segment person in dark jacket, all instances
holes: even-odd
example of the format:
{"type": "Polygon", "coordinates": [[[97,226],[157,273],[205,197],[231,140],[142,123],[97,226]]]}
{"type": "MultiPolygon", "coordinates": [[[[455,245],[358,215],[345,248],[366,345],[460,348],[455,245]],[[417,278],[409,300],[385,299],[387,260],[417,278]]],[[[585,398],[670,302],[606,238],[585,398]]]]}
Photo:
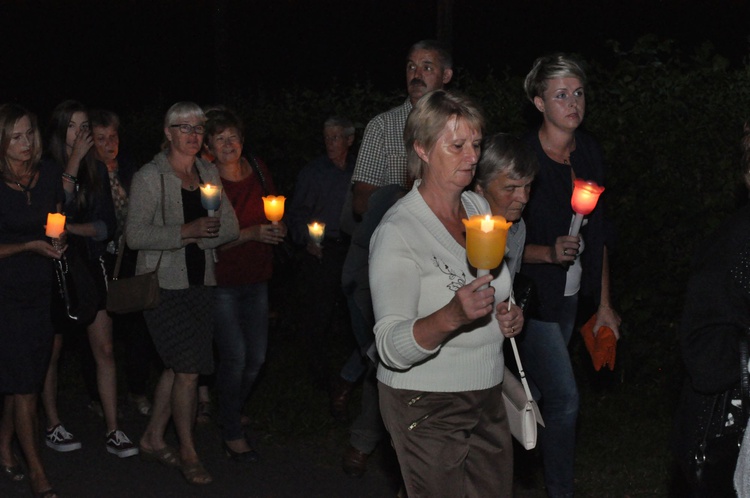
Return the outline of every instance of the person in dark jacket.
{"type": "MultiPolygon", "coordinates": [[[[741,429],[742,415],[729,408],[730,416],[709,421],[717,395],[728,391],[727,407],[736,406],[740,388],[740,339],[750,327],[750,205],[745,205],[742,209],[727,219],[709,238],[699,245],[693,259],[679,331],[680,347],[687,375],[677,411],[675,449],[692,496],[719,497],[735,497],[732,481],[737,455],[737,448],[713,470],[706,466],[701,482],[696,481],[693,464],[696,450],[709,424],[712,428],[718,423],[725,427],[721,430],[732,432],[741,429]]],[[[743,164],[744,182],[750,189],[750,126],[745,124],[743,164]]]]}

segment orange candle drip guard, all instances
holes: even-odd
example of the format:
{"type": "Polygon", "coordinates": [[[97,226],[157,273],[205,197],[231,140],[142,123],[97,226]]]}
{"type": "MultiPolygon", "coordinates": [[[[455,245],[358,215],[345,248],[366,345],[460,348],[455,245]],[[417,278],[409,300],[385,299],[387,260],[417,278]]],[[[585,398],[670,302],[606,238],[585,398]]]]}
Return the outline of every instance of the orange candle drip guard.
{"type": "Polygon", "coordinates": [[[573,194],[571,200],[571,205],[576,214],[570,230],[569,235],[578,235],[584,215],[590,214],[596,206],[600,195],[605,189],[594,182],[575,178],[573,194]]]}
{"type": "Polygon", "coordinates": [[[285,197],[283,196],[278,196],[270,195],[268,196],[262,197],[264,204],[264,210],[266,218],[274,224],[277,224],[283,218],[285,197]]]}
{"type": "Polygon", "coordinates": [[[513,223],[507,222],[503,216],[488,216],[476,215],[467,220],[462,220],[466,228],[466,244],[467,256],[471,265],[480,270],[486,270],[480,273],[485,274],[500,265],[504,256],[508,230],[513,223]]]}

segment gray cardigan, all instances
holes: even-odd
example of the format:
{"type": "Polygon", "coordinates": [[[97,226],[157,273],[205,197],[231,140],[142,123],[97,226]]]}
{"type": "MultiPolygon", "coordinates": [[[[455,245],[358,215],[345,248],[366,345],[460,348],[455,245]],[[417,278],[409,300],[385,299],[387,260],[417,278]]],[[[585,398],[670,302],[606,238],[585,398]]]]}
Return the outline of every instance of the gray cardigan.
{"type": "MultiPolygon", "coordinates": [[[[166,151],[162,151],[133,176],[125,232],[127,244],[131,249],[139,250],[136,267],[136,275],[154,271],[161,255],[158,273],[160,287],[166,289],[185,289],[189,287],[185,257],[185,250],[181,235],[181,227],[184,223],[181,188],[182,184],[167,160],[166,151]],[[161,180],[162,176],[164,180],[164,216],[162,216],[162,203],[161,180]]],[[[223,192],[221,206],[217,213],[220,218],[221,226],[217,238],[200,238],[197,245],[205,252],[205,285],[216,286],[214,267],[213,249],[238,238],[239,232],[238,221],[227,195],[223,192]]],[[[197,157],[196,166],[203,182],[217,185],[221,184],[219,173],[215,166],[197,157]]]]}

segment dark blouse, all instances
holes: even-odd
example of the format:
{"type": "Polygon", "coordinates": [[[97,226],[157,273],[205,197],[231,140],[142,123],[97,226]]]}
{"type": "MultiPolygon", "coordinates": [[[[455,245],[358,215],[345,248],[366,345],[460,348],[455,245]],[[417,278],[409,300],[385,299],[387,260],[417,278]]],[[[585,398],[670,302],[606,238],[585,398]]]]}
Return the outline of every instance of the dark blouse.
{"type": "MultiPolygon", "coordinates": [[[[186,266],[188,274],[188,281],[190,285],[204,285],[205,267],[205,253],[203,249],[199,248],[197,244],[191,243],[186,246],[185,250],[186,266]]],[[[199,218],[208,216],[207,210],[202,207],[200,190],[198,189],[192,191],[182,188],[182,198],[184,218],[184,223],[189,223],[199,218]]]]}
{"type": "MultiPolygon", "coordinates": [[[[48,240],[45,235],[45,229],[47,214],[57,212],[56,204],[64,202],[64,195],[61,178],[62,171],[56,163],[44,162],[39,166],[39,175],[36,185],[30,189],[30,203],[25,193],[11,188],[4,182],[0,182],[0,243],[5,244],[25,243],[34,240],[48,240]]],[[[27,251],[0,260],[0,296],[16,294],[21,288],[30,290],[32,294],[44,293],[51,289],[53,274],[52,260],[34,252],[27,251]]]]}
{"type": "MultiPolygon", "coordinates": [[[[533,244],[551,246],[559,236],[568,234],[573,213],[570,201],[572,193],[571,167],[577,178],[594,181],[600,185],[605,185],[605,169],[600,145],[589,135],[579,130],[575,134],[576,148],[570,157],[570,166],[555,162],[544,152],[536,130],[524,137],[536,153],[540,168],[531,189],[530,198],[523,215],[527,227],[526,244],[533,244]]],[[[580,293],[593,299],[596,304],[600,302],[603,250],[606,240],[604,210],[605,190],[593,212],[584,218],[589,222],[579,231],[585,242],[585,249],[581,255],[581,262],[583,270],[580,293]]],[[[567,269],[559,265],[549,264],[522,264],[521,272],[534,279],[539,299],[536,318],[546,321],[558,321],[563,300],[567,269]]]]}

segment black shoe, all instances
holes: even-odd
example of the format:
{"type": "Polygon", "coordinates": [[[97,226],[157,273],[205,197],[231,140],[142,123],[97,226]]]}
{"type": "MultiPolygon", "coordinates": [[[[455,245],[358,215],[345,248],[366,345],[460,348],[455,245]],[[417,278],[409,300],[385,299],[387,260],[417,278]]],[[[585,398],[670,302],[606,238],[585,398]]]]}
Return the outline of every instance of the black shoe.
{"type": "Polygon", "coordinates": [[[237,452],[233,450],[229,447],[225,441],[222,441],[222,447],[227,457],[237,463],[244,464],[250,463],[254,463],[258,462],[260,458],[258,452],[252,448],[248,451],[244,452],[237,452]]]}
{"type": "Polygon", "coordinates": [[[362,477],[367,468],[367,461],[369,457],[369,454],[360,451],[350,445],[345,451],[342,457],[342,470],[348,475],[352,477],[362,477]]]}
{"type": "Polygon", "coordinates": [[[330,400],[330,411],[332,416],[337,422],[344,423],[348,423],[348,403],[354,384],[345,380],[339,376],[331,382],[332,383],[329,394],[330,400]]]}

